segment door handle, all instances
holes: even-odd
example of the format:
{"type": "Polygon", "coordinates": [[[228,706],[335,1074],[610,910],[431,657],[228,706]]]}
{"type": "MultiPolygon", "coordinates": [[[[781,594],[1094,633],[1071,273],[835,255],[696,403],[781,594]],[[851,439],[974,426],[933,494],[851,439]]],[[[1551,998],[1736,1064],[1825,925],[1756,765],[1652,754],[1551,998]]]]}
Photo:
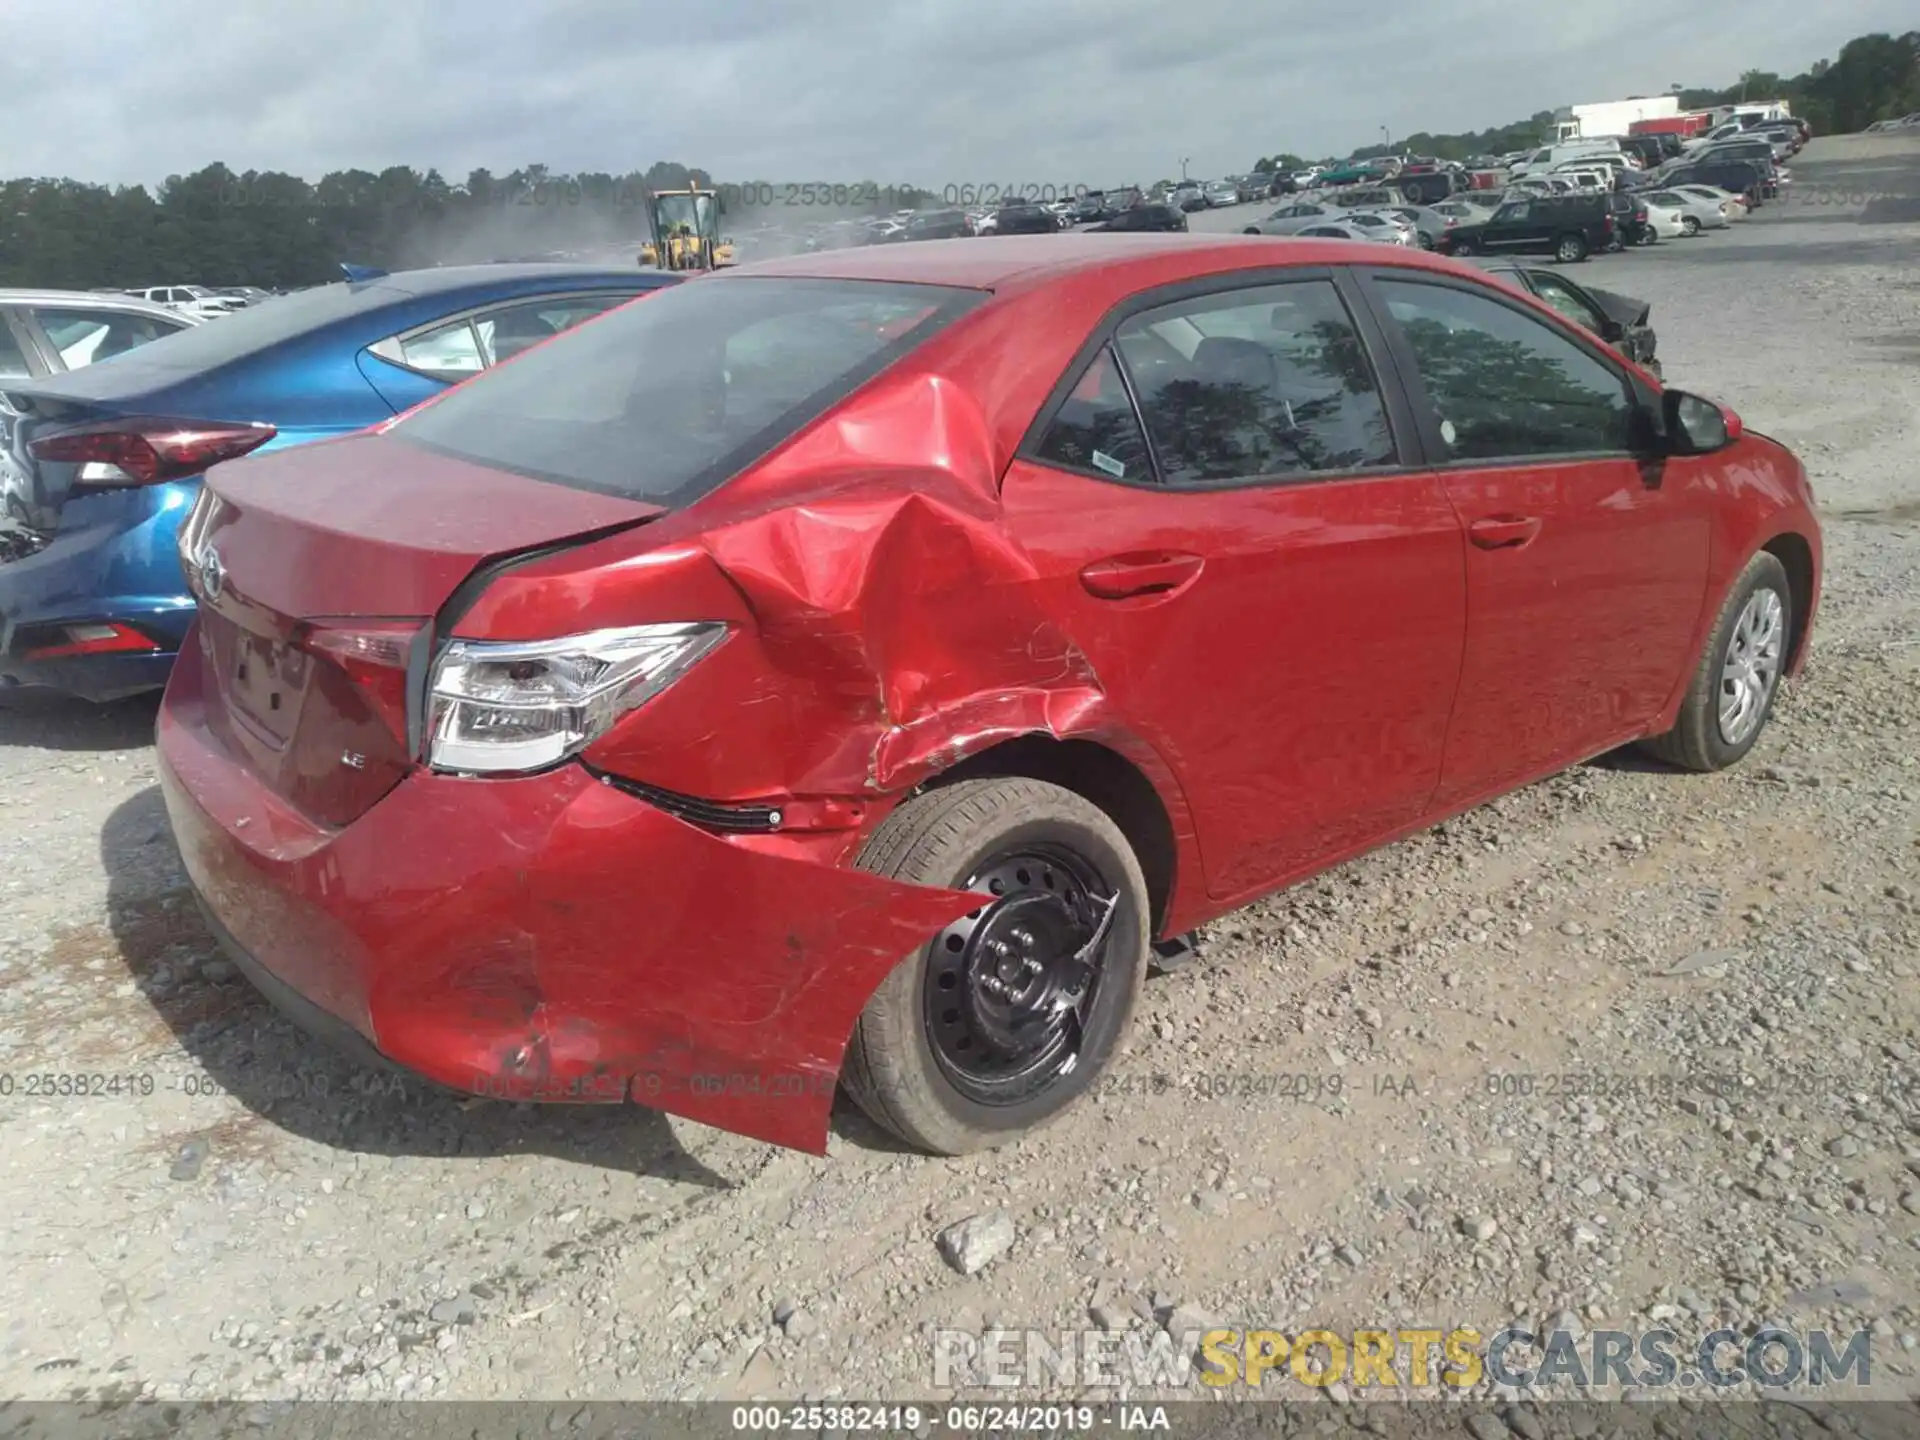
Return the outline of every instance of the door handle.
{"type": "Polygon", "coordinates": [[[1090,563],[1079,572],[1082,584],[1090,594],[1103,599],[1122,599],[1151,594],[1170,594],[1184,588],[1199,574],[1204,564],[1202,556],[1184,553],[1152,553],[1115,556],[1090,563]]]}
{"type": "Polygon", "coordinates": [[[1473,543],[1483,549],[1520,548],[1531,542],[1541,530],[1542,522],[1536,517],[1496,516],[1473,521],[1468,528],[1468,534],[1473,543]]]}

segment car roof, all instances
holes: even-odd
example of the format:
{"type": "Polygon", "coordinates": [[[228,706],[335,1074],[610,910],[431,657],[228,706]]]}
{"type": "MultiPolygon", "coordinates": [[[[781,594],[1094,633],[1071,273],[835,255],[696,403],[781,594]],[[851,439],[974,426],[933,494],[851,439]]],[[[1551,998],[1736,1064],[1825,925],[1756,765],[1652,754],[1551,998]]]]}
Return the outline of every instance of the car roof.
{"type": "Polygon", "coordinates": [[[51,289],[15,288],[0,288],[0,306],[61,306],[112,310],[116,312],[142,314],[179,320],[183,317],[175,310],[131,294],[51,289]]]}
{"type": "MultiPolygon", "coordinates": [[[[121,401],[132,395],[164,395],[188,407],[268,396],[280,407],[269,418],[294,413],[283,405],[289,389],[283,380],[303,363],[351,367],[356,351],[381,339],[472,305],[507,302],[548,292],[656,287],[679,282],[680,276],[639,267],[525,263],[452,266],[395,273],[355,282],[337,282],[233,311],[230,315],[127,352],[110,366],[93,365],[33,384],[33,391],[78,401],[121,401]]],[[[328,392],[309,383],[311,405],[319,406],[328,392]]]]}
{"type": "Polygon", "coordinates": [[[1417,250],[1386,258],[1377,242],[1364,242],[1365,262],[1361,263],[1354,242],[1315,242],[1298,238],[1237,235],[1122,233],[1098,237],[1069,234],[927,241],[908,247],[864,248],[776,258],[733,267],[714,278],[731,283],[760,275],[933,284],[1014,293],[1093,271],[1109,272],[1106,278],[1122,286],[1135,277],[1143,287],[1167,283],[1168,260],[1184,257],[1193,276],[1253,267],[1391,263],[1450,269],[1417,250]]]}
{"type": "Polygon", "coordinates": [[[632,279],[638,265],[603,265],[563,262],[512,262],[433,267],[380,275],[362,283],[422,298],[472,287],[510,285],[521,280],[589,280],[601,278],[612,284],[632,279]]]}

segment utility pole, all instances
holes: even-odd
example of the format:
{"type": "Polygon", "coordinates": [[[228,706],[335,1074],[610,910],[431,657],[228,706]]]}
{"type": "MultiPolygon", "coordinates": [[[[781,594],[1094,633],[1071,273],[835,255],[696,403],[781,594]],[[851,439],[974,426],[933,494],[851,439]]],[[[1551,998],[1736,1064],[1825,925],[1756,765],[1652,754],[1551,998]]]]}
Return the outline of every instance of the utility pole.
{"type": "Polygon", "coordinates": [[[1188,169],[1190,162],[1190,157],[1184,157],[1180,160],[1182,184],[1186,182],[1188,178],[1188,169]]]}

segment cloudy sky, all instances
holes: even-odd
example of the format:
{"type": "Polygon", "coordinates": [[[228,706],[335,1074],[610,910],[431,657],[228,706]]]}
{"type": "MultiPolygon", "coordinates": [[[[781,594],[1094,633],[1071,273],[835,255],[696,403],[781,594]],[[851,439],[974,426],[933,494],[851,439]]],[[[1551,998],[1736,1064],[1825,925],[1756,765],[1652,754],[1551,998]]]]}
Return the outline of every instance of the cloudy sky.
{"type": "Polygon", "coordinates": [[[201,0],[42,0],[13,11],[0,59],[0,172],[146,184],[214,162],[318,176],[336,168],[435,167],[456,181],[474,167],[628,172],[663,158],[703,166],[724,180],[1093,186],[1178,172],[1183,156],[1197,177],[1241,171],[1266,152],[1331,153],[1416,130],[1455,131],[1505,123],[1557,105],[1663,91],[1672,83],[1728,85],[1747,67],[1795,74],[1860,32],[1910,28],[1914,0],[1703,0],[1519,6],[1495,0],[1380,0],[1357,8],[1296,0],[665,0],[268,0],[245,6],[201,0]]]}

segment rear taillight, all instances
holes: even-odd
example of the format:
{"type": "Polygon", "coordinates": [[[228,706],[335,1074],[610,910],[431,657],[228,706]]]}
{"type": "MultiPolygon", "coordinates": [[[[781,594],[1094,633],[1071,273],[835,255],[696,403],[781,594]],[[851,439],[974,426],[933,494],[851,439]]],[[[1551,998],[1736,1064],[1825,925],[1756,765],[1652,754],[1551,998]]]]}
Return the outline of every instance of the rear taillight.
{"type": "Polygon", "coordinates": [[[728,627],[719,621],[634,626],[538,642],[452,641],[438,659],[430,682],[428,761],[437,770],[468,773],[522,773],[546,768],[578,753],[622,717],[666,689],[727,638],[728,627]]]}
{"type": "Polygon", "coordinates": [[[80,465],[74,485],[107,488],[155,484],[200,474],[214,464],[245,455],[275,437],[276,427],[267,424],[139,419],[94,424],[47,435],[30,442],[28,449],[37,460],[80,465]]]}
{"type": "Polygon", "coordinates": [[[130,626],[114,622],[102,622],[46,627],[21,650],[22,660],[33,661],[98,655],[156,653],[162,648],[155,640],[130,626]]]}
{"type": "Polygon", "coordinates": [[[348,623],[304,621],[292,637],[297,648],[329,659],[348,677],[361,697],[381,718],[404,750],[408,744],[407,679],[410,652],[425,623],[418,620],[358,620],[348,623]]]}

